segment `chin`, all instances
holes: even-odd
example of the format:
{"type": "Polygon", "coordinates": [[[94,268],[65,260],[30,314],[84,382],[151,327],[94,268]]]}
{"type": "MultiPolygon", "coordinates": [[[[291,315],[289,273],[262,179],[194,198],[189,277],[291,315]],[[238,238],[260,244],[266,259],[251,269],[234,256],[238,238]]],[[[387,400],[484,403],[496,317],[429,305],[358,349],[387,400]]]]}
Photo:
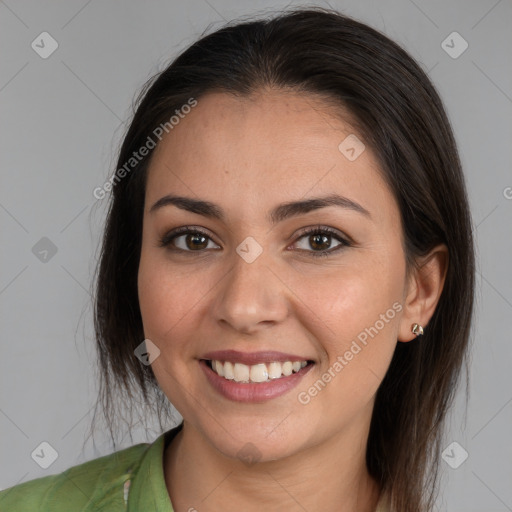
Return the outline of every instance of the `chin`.
{"type": "Polygon", "coordinates": [[[201,429],[208,442],[217,450],[227,457],[237,459],[249,465],[258,462],[268,462],[287,458],[306,448],[312,441],[311,437],[303,426],[290,424],[283,428],[270,425],[279,425],[276,421],[257,425],[253,418],[243,419],[238,418],[232,422],[224,422],[221,426],[217,424],[213,426],[210,422],[201,429]]]}
{"type": "Polygon", "coordinates": [[[255,436],[252,440],[248,439],[242,442],[232,439],[225,439],[214,440],[216,448],[224,455],[231,458],[237,459],[246,464],[251,465],[257,463],[269,462],[284,459],[300,451],[294,440],[288,439],[287,443],[283,444],[282,440],[270,440],[260,436],[255,436]]]}

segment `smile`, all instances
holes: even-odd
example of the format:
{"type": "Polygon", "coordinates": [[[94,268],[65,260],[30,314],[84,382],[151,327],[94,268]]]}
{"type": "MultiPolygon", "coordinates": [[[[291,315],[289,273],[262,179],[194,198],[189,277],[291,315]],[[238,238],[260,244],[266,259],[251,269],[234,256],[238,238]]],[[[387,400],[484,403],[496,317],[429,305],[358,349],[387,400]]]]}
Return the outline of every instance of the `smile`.
{"type": "Polygon", "coordinates": [[[298,372],[303,368],[307,366],[308,361],[289,361],[281,362],[277,361],[265,364],[263,363],[252,365],[248,365],[241,363],[233,363],[229,361],[211,360],[205,362],[218,375],[227,380],[232,380],[238,383],[259,383],[270,382],[275,379],[286,377],[298,372]]]}
{"type": "Polygon", "coordinates": [[[315,361],[296,354],[288,354],[272,351],[265,351],[248,353],[231,350],[224,350],[204,354],[198,361],[207,381],[214,390],[225,398],[234,402],[260,403],[276,398],[289,392],[310,372],[315,365],[315,361]]]}

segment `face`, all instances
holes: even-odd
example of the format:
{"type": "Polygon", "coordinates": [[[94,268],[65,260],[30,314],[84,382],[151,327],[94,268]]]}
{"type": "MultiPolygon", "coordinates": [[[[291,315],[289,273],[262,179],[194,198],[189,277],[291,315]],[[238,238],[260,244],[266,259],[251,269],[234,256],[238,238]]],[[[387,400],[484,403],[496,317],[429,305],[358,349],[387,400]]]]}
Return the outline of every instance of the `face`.
{"type": "Polygon", "coordinates": [[[161,352],[151,365],[158,384],[189,425],[226,456],[243,456],[249,444],[260,460],[272,460],[295,454],[346,433],[368,427],[375,393],[387,370],[396,345],[406,287],[401,223],[397,204],[380,175],[378,163],[370,148],[347,136],[357,134],[343,116],[334,116],[333,109],[314,97],[273,90],[242,99],[216,92],[200,98],[197,105],[170,131],[155,150],[148,173],[138,282],[139,298],[145,335],[161,352]],[[318,208],[278,206],[335,195],[346,199],[318,208]],[[191,210],[190,203],[162,200],[168,194],[210,203],[191,210]]]}

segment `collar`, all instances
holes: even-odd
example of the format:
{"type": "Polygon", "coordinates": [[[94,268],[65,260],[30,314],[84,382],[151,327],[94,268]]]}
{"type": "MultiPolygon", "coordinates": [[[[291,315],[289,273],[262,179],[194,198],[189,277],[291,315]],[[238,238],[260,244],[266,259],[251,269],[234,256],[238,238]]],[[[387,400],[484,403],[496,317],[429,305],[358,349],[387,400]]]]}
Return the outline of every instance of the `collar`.
{"type": "Polygon", "coordinates": [[[127,508],[127,512],[137,512],[143,510],[151,510],[155,512],[174,512],[167,489],[164,476],[163,457],[165,449],[176,435],[181,429],[183,424],[180,425],[162,434],[150,445],[142,457],[140,465],[132,477],[129,490],[127,508]]]}

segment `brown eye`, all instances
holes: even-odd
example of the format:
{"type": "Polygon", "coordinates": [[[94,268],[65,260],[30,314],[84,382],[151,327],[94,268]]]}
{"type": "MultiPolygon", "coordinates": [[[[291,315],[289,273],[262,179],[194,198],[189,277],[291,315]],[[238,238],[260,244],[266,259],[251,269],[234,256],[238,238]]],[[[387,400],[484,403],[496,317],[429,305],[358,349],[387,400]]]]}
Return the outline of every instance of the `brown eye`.
{"type": "MultiPolygon", "coordinates": [[[[343,238],[338,232],[330,228],[318,228],[318,227],[302,233],[298,240],[305,239],[304,247],[298,248],[302,251],[310,252],[312,256],[328,256],[346,247],[351,245],[348,241],[343,238]],[[329,249],[334,240],[336,240],[340,243],[333,248],[329,249]]],[[[297,245],[298,241],[294,244],[297,245]]]]}
{"type": "Polygon", "coordinates": [[[205,233],[197,229],[192,229],[185,227],[173,231],[162,238],[159,245],[162,247],[168,247],[173,250],[188,252],[200,252],[208,248],[209,242],[213,243],[210,237],[205,233]]]}
{"type": "MultiPolygon", "coordinates": [[[[172,251],[193,253],[194,252],[200,253],[209,248],[220,248],[211,238],[208,234],[196,228],[183,227],[175,230],[165,235],[159,242],[159,247],[166,247],[172,251]],[[210,242],[216,247],[209,247],[210,242]]],[[[298,240],[305,239],[305,247],[299,248],[299,251],[308,253],[315,257],[318,256],[328,256],[352,244],[340,235],[337,231],[330,228],[321,228],[317,227],[303,232],[298,240]],[[339,243],[333,248],[329,249],[334,240],[339,243]]],[[[295,246],[299,242],[295,242],[295,246]]]]}
{"type": "Polygon", "coordinates": [[[314,234],[309,236],[309,242],[311,247],[315,249],[322,250],[327,250],[331,244],[331,235],[326,235],[314,234]]]}
{"type": "MultiPolygon", "coordinates": [[[[207,237],[199,233],[193,233],[189,234],[183,235],[176,237],[175,241],[179,240],[179,239],[184,237],[184,244],[187,248],[192,250],[197,249],[203,249],[207,248],[208,244],[207,237]]],[[[180,245],[176,243],[177,247],[180,245]]]]}

